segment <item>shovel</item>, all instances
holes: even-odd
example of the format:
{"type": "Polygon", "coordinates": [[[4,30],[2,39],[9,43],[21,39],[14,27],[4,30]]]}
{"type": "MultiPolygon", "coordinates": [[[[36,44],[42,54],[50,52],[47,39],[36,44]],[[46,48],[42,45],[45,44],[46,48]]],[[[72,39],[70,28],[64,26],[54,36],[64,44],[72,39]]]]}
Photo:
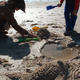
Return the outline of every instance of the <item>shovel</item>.
{"type": "Polygon", "coordinates": [[[48,28],[48,26],[42,27],[35,26],[31,29],[36,32],[40,30],[38,29],[44,28],[48,28]]]}
{"type": "Polygon", "coordinates": [[[31,40],[35,41],[39,41],[39,38],[26,38],[24,39],[19,39],[19,42],[27,41],[31,41],[31,40]]]}
{"type": "Polygon", "coordinates": [[[54,9],[52,8],[58,7],[58,5],[54,6],[50,5],[46,7],[47,10],[54,9]]]}

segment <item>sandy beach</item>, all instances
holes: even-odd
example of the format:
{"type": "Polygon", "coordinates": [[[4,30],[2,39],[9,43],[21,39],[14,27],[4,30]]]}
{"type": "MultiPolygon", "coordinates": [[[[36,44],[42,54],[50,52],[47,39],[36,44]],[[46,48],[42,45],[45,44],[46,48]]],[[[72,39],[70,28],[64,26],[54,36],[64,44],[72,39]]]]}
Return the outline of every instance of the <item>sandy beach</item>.
{"type": "Polygon", "coordinates": [[[0,80],[80,80],[80,9],[78,13],[78,18],[75,27],[76,32],[73,35],[69,36],[64,36],[65,27],[64,10],[64,3],[61,8],[57,7],[53,9],[49,10],[46,9],[47,6],[52,5],[56,5],[60,2],[59,1],[56,1],[52,2],[30,2],[26,3],[26,13],[24,13],[20,10],[15,12],[14,16],[18,24],[25,29],[35,34],[39,33],[39,34],[38,38],[41,40],[37,41],[31,41],[19,42],[18,40],[23,37],[16,31],[11,27],[7,35],[9,37],[4,38],[0,38],[0,80]],[[43,27],[47,26],[48,28],[43,30],[42,32],[34,32],[32,29],[34,26],[43,27]],[[48,38],[48,36],[47,32],[50,34],[48,38]],[[45,36],[46,38],[46,39],[44,38],[45,36]],[[42,39],[40,38],[43,37],[42,39]]]}

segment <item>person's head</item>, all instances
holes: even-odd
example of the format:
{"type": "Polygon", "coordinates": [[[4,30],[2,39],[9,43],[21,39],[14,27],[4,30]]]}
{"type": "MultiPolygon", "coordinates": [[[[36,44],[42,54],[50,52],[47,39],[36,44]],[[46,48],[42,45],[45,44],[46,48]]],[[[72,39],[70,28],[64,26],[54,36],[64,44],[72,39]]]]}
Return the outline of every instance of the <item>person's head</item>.
{"type": "Polygon", "coordinates": [[[8,0],[8,4],[10,4],[12,9],[15,10],[19,10],[20,9],[25,12],[25,4],[24,0],[8,0]]]}

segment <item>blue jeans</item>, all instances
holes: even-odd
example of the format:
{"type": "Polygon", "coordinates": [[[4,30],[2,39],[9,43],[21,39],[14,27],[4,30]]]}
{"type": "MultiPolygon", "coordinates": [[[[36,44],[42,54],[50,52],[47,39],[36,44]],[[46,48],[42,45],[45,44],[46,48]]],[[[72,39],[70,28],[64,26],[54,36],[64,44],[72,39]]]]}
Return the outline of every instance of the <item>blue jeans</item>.
{"type": "Polygon", "coordinates": [[[73,31],[76,21],[77,17],[77,14],[75,17],[72,13],[74,9],[74,4],[70,4],[66,3],[65,6],[64,14],[65,18],[66,26],[66,31],[73,31]]]}

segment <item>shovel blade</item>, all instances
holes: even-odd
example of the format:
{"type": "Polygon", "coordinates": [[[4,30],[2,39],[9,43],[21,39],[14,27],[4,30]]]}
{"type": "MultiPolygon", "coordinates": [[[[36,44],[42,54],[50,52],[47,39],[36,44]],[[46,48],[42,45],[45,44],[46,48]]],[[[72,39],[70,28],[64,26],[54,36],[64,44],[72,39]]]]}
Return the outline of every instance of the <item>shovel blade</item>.
{"type": "Polygon", "coordinates": [[[49,10],[52,9],[56,7],[57,7],[57,5],[55,6],[50,5],[46,7],[48,11],[49,10]]]}

